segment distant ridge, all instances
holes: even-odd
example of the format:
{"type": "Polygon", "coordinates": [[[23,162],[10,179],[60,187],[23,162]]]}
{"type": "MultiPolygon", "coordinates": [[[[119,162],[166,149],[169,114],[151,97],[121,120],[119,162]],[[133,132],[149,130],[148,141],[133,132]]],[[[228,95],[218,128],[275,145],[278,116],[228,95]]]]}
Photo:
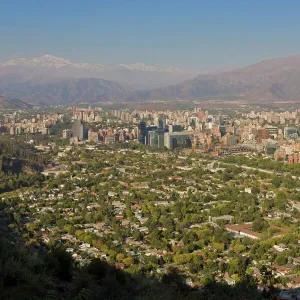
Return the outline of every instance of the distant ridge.
{"type": "Polygon", "coordinates": [[[300,56],[295,56],[265,60],[246,67],[216,74],[200,75],[189,80],[186,74],[174,68],[163,69],[139,63],[130,65],[104,66],[99,64],[77,64],[63,58],[59,58],[51,55],[45,55],[37,58],[12,60],[0,65],[0,94],[6,97],[23,100],[32,104],[44,103],[49,105],[64,104],[72,104],[80,102],[91,103],[110,101],[131,101],[172,100],[180,99],[185,100],[244,100],[249,102],[300,101],[300,56]],[[180,78],[187,79],[175,84],[167,85],[168,81],[175,82],[180,78]],[[149,88],[157,85],[165,85],[157,88],[149,88]]]}
{"type": "Polygon", "coordinates": [[[101,64],[79,63],[74,63],[67,59],[47,54],[42,56],[30,59],[31,58],[19,58],[7,61],[7,62],[0,64],[0,66],[4,67],[13,66],[39,67],[57,68],[67,67],[75,67],[90,70],[100,69],[104,70],[121,69],[135,70],[144,71],[154,72],[152,71],[167,72],[184,72],[177,68],[169,67],[165,68],[156,66],[148,65],[140,62],[132,64],[106,65],[101,64]]]}
{"type": "Polygon", "coordinates": [[[134,93],[127,98],[128,101],[163,100],[186,99],[196,100],[217,99],[243,99],[251,102],[256,101],[268,101],[281,100],[285,101],[292,100],[300,100],[300,56],[295,56],[291,57],[265,60],[253,65],[227,72],[220,73],[215,75],[200,75],[194,78],[175,85],[171,85],[161,88],[144,91],[138,91],[134,93]]]}
{"type": "Polygon", "coordinates": [[[1,110],[8,109],[28,109],[32,108],[32,105],[30,105],[24,102],[19,100],[6,98],[7,97],[0,96],[0,108],[1,110]]]}
{"type": "Polygon", "coordinates": [[[43,103],[43,105],[74,104],[79,102],[90,103],[94,103],[106,101],[117,101],[126,97],[131,91],[130,89],[124,87],[117,83],[111,81],[92,78],[87,78],[83,79],[57,79],[50,82],[26,82],[16,83],[5,88],[0,88],[0,92],[4,93],[8,96],[26,100],[30,103],[38,104],[43,103]]]}
{"type": "Polygon", "coordinates": [[[7,61],[7,62],[0,64],[0,84],[2,76],[8,76],[16,78],[16,75],[20,76],[19,81],[30,81],[35,77],[42,77],[48,81],[52,78],[71,78],[75,79],[90,78],[104,79],[117,82],[123,85],[136,89],[146,89],[164,86],[170,84],[178,83],[186,79],[194,77],[197,73],[187,72],[174,67],[164,67],[151,65],[140,62],[128,64],[123,64],[107,65],[96,63],[77,63],[70,60],[52,55],[47,54],[33,58],[19,58],[7,61]]]}

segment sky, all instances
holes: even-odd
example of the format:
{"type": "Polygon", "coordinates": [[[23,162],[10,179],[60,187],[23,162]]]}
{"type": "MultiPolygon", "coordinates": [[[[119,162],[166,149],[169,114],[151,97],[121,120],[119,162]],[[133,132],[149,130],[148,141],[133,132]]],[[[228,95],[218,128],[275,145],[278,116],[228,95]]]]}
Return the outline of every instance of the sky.
{"type": "Polygon", "coordinates": [[[83,62],[109,64],[132,63],[138,62],[165,67],[172,66],[187,70],[202,72],[214,72],[248,65],[264,59],[300,54],[300,1],[296,0],[133,0],[44,0],[0,0],[0,62],[19,57],[33,57],[48,54],[66,58],[76,62],[83,62]]]}

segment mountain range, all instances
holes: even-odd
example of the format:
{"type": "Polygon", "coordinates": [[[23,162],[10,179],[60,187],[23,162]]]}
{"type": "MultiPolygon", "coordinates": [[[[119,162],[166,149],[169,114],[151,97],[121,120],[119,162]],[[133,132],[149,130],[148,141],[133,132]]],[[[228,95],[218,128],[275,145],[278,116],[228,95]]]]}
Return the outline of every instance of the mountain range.
{"type": "Polygon", "coordinates": [[[171,67],[165,68],[155,66],[147,65],[143,63],[128,64],[110,65],[83,63],[74,63],[67,59],[56,57],[52,55],[44,55],[39,57],[30,59],[26,58],[20,58],[8,61],[0,65],[0,75],[13,75],[17,74],[24,81],[30,81],[41,77],[44,81],[48,81],[54,78],[71,78],[75,79],[86,78],[95,78],[108,80],[117,82],[127,87],[135,89],[147,89],[159,87],[170,84],[178,83],[189,78],[195,77],[196,73],[186,72],[179,69],[171,67]]]}
{"type": "Polygon", "coordinates": [[[17,82],[3,86],[1,86],[1,80],[0,83],[0,94],[4,95],[8,97],[21,99],[27,102],[43,106],[46,105],[54,105],[63,104],[67,105],[81,103],[95,103],[109,101],[116,101],[124,98],[130,94],[131,90],[115,82],[106,80],[93,78],[73,79],[64,79],[53,79],[49,81],[38,82],[34,80],[22,82],[17,82]]]}
{"type": "Polygon", "coordinates": [[[210,100],[239,99],[251,102],[260,102],[300,100],[300,56],[295,56],[265,60],[253,65],[242,68],[216,74],[200,75],[185,72],[175,68],[163,68],[146,65],[142,63],[124,65],[105,66],[101,64],[73,63],[66,59],[48,55],[32,59],[22,58],[9,61],[0,65],[0,95],[25,101],[34,104],[59,104],[92,103],[108,101],[138,101],[161,100],[210,100]]]}
{"type": "Polygon", "coordinates": [[[253,65],[247,67],[234,70],[213,75],[200,75],[190,80],[178,84],[156,89],[144,91],[137,91],[126,100],[134,101],[157,100],[186,99],[202,100],[209,99],[240,99],[255,102],[261,102],[279,100],[287,101],[290,100],[300,100],[300,55],[291,57],[265,60],[253,65]]]}
{"type": "Polygon", "coordinates": [[[32,108],[32,106],[22,101],[14,99],[10,99],[6,97],[0,96],[0,108],[1,110],[6,109],[15,109],[13,110],[22,109],[27,109],[32,108]]]}

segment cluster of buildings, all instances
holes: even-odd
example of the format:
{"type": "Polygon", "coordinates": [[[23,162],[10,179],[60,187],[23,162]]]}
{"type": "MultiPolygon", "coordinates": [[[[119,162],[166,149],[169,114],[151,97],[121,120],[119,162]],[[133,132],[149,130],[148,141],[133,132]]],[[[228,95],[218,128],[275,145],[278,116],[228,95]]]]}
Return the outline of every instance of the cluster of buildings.
{"type": "Polygon", "coordinates": [[[135,121],[136,123],[136,117],[135,117],[130,113],[125,111],[117,110],[113,110],[109,112],[111,113],[111,115],[118,118],[122,121],[126,123],[129,122],[133,122],[135,121]]]}
{"type": "MultiPolygon", "coordinates": [[[[298,233],[292,229],[297,225],[297,213],[300,209],[286,201],[284,206],[274,206],[265,211],[264,204],[272,198],[275,202],[278,189],[272,186],[273,173],[256,174],[254,170],[245,169],[228,180],[221,179],[220,174],[228,173],[228,169],[216,167],[215,163],[194,157],[188,160],[189,156],[185,154],[177,155],[172,152],[160,152],[150,148],[146,151],[123,149],[107,144],[97,150],[83,144],[74,149],[70,146],[60,146],[59,151],[53,158],[53,164],[46,167],[47,176],[64,173],[59,182],[50,178],[39,191],[22,189],[19,193],[20,201],[12,201],[11,212],[21,214],[23,229],[31,230],[35,240],[40,243],[62,243],[77,263],[85,266],[94,256],[111,262],[112,249],[114,249],[115,266],[126,270],[133,264],[143,266],[150,258],[153,274],[167,273],[169,266],[176,266],[188,279],[188,284],[194,287],[201,286],[202,272],[192,273],[186,260],[200,256],[206,268],[213,264],[216,271],[210,272],[219,283],[225,281],[230,285],[235,285],[239,279],[236,271],[230,272],[230,267],[225,271],[218,265],[233,266],[237,257],[229,253],[238,252],[252,260],[249,269],[261,287],[264,287],[260,265],[267,265],[273,277],[282,278],[288,282],[290,288],[300,287],[300,279],[294,271],[300,261],[296,250],[299,244],[298,233]],[[252,222],[247,221],[250,205],[253,210],[250,217],[261,212],[263,218],[274,232],[268,237],[268,228],[263,232],[254,231],[252,222]],[[168,231],[170,233],[162,238],[168,246],[158,244],[151,225],[157,221],[152,215],[168,210],[168,214],[162,214],[156,229],[161,236],[168,231]],[[181,201],[189,203],[184,216],[180,216],[181,209],[175,209],[181,201]],[[284,227],[277,226],[275,221],[280,221],[283,216],[292,222],[284,227]],[[280,266],[276,264],[275,258],[284,255],[290,259],[280,266]],[[237,191],[238,199],[223,191],[232,187],[237,191]],[[90,151],[90,157],[84,162],[80,160],[82,151],[90,151]],[[223,232],[217,243],[214,239],[217,231],[223,232]],[[263,247],[258,251],[262,239],[271,247],[263,247]],[[258,186],[257,194],[252,194],[252,186],[258,186]],[[116,239],[116,231],[127,238],[116,239]],[[31,209],[24,213],[24,203],[31,209]],[[54,216],[45,223],[47,215],[54,216]],[[184,228],[179,235],[176,228],[184,228]],[[285,235],[289,235],[289,244],[285,240],[285,235]],[[101,166],[93,165],[97,162],[101,162],[101,166]],[[188,223],[184,221],[186,217],[190,218],[188,223]],[[241,243],[245,236],[253,240],[246,239],[241,243]],[[201,243],[204,238],[207,242],[201,243]]],[[[298,191],[294,186],[286,191],[295,198],[298,191]]],[[[184,131],[173,131],[164,133],[180,133],[184,131]]],[[[278,284],[279,289],[285,287],[278,284]]]]}
{"type": "MultiPolygon", "coordinates": [[[[127,128],[121,128],[112,126],[108,126],[109,120],[107,119],[104,120],[101,114],[103,109],[97,106],[94,110],[90,107],[86,109],[81,108],[74,106],[72,108],[72,125],[70,129],[64,129],[61,136],[65,139],[71,139],[71,143],[80,143],[86,141],[98,143],[99,142],[108,143],[121,141],[120,142],[136,139],[136,131],[131,131],[127,128]],[[106,126],[102,126],[105,128],[97,129],[90,125],[94,123],[104,123],[106,126]]],[[[122,113],[115,115],[121,118],[128,123],[132,123],[132,118],[128,118],[129,113],[122,113]]]]}
{"type": "MultiPolygon", "coordinates": [[[[72,127],[62,131],[63,138],[71,139],[72,143],[78,143],[78,147],[60,146],[58,153],[53,154],[52,163],[46,166],[43,174],[49,177],[45,186],[38,191],[24,188],[19,194],[20,200],[25,200],[31,210],[24,209],[24,201],[12,201],[11,211],[20,214],[24,227],[32,228],[32,234],[38,243],[56,242],[65,245],[75,260],[84,265],[93,257],[100,257],[109,261],[111,256],[118,257],[115,267],[128,268],[133,264],[144,265],[148,257],[155,258],[160,263],[154,264],[153,273],[166,273],[170,265],[175,266],[186,275],[191,285],[195,286],[202,278],[202,272],[191,272],[187,259],[201,257],[208,271],[213,264],[215,279],[233,285],[240,279],[233,267],[237,257],[228,253],[238,253],[252,261],[249,267],[252,274],[263,287],[263,272],[258,267],[265,265],[270,268],[272,277],[283,279],[287,284],[278,284],[279,288],[300,288],[300,279],[297,272],[300,261],[298,254],[300,238],[297,228],[300,216],[299,192],[300,181],[295,177],[292,187],[283,184],[279,189],[273,182],[276,175],[270,170],[256,172],[255,168],[241,167],[241,173],[234,173],[232,164],[226,164],[221,169],[212,159],[197,155],[189,156],[189,151],[179,155],[171,151],[155,151],[164,148],[172,150],[179,148],[215,155],[254,151],[273,155],[276,160],[286,160],[289,164],[300,163],[299,111],[287,112],[253,112],[239,115],[211,114],[198,108],[193,111],[180,110],[174,111],[128,111],[115,110],[104,114],[100,108],[84,109],[72,107],[72,127]],[[151,146],[145,151],[112,147],[109,143],[132,141],[151,146]],[[253,225],[258,215],[269,225],[257,232],[253,225]],[[106,145],[95,147],[85,144],[84,141],[100,142],[106,145]],[[121,122],[109,122],[105,119],[111,114],[121,122]],[[91,155],[81,162],[82,154],[89,150],[91,155]],[[279,197],[283,190],[287,198],[281,203],[279,197]],[[54,216],[45,226],[46,215],[54,216]],[[50,178],[61,175],[59,182],[50,178]],[[162,214],[158,221],[152,216],[162,214]],[[269,247],[261,247],[262,239],[265,243],[269,247]],[[118,249],[111,255],[111,248],[118,249]],[[127,238],[115,238],[119,234],[127,238]],[[218,230],[221,234],[216,242],[218,230]],[[226,265],[227,271],[219,266],[226,265]],[[284,259],[279,265],[279,257],[284,259]],[[232,188],[237,193],[231,194],[232,188]]],[[[15,113],[5,115],[1,123],[1,130],[14,134],[25,132],[43,132],[43,127],[48,129],[58,122],[64,122],[64,114],[38,114],[26,120],[15,113]]],[[[278,299],[297,299],[283,289],[278,299]]]]}
{"type": "Polygon", "coordinates": [[[141,121],[138,125],[138,139],[141,144],[145,144],[157,148],[163,148],[165,147],[171,150],[178,148],[187,148],[191,147],[192,135],[189,131],[184,131],[181,125],[166,125],[165,121],[161,119],[158,120],[158,125],[151,125],[147,126],[145,121],[141,121]]]}
{"type": "Polygon", "coordinates": [[[58,122],[64,122],[64,115],[59,113],[57,114],[37,114],[28,118],[21,117],[17,112],[10,114],[5,114],[3,120],[0,121],[0,131],[4,133],[9,133],[10,135],[14,135],[26,133],[40,133],[46,135],[50,134],[50,128],[58,122]]]}
{"type": "Polygon", "coordinates": [[[75,119],[79,119],[85,122],[101,122],[102,120],[102,119],[99,113],[100,111],[101,113],[102,109],[101,107],[96,107],[93,109],[90,107],[86,109],[74,106],[72,108],[72,118],[75,119]]]}
{"type": "Polygon", "coordinates": [[[97,143],[100,142],[106,143],[119,142],[123,142],[136,139],[137,135],[135,130],[130,131],[128,128],[114,128],[110,127],[103,129],[98,130],[90,128],[86,128],[82,120],[83,119],[74,119],[72,122],[72,128],[63,130],[62,135],[63,139],[70,139],[71,143],[78,143],[86,141],[97,143]]]}
{"type": "Polygon", "coordinates": [[[115,110],[111,112],[114,116],[124,119],[126,114],[126,120],[131,120],[137,124],[137,138],[140,143],[149,145],[158,148],[166,147],[172,150],[176,148],[191,148],[193,151],[207,153],[211,154],[215,156],[239,152],[247,152],[251,151],[262,152],[273,155],[276,160],[281,159],[286,160],[290,163],[294,163],[299,161],[298,156],[299,146],[299,111],[297,110],[290,112],[267,112],[263,111],[246,113],[239,116],[235,115],[216,114],[212,115],[208,111],[204,111],[199,108],[195,108],[193,112],[184,110],[172,111],[142,111],[134,110],[131,114],[132,119],[127,116],[131,115],[127,112],[115,110]]]}
{"type": "Polygon", "coordinates": [[[255,151],[274,155],[275,160],[285,160],[289,163],[296,163],[300,161],[298,136],[298,127],[299,121],[298,110],[291,112],[267,112],[263,111],[246,113],[239,116],[232,116],[224,114],[212,114],[197,107],[192,111],[182,110],[170,111],[112,110],[105,114],[120,119],[118,125],[100,129],[85,129],[82,122],[95,122],[103,119],[98,115],[96,110],[88,109],[80,109],[73,106],[72,110],[73,120],[72,130],[64,130],[63,135],[64,139],[73,136],[72,143],[84,140],[108,143],[134,140],[146,145],[156,148],[166,148],[172,150],[179,148],[188,148],[196,152],[206,153],[215,156],[227,154],[255,151]],[[128,123],[128,127],[120,128],[123,123],[128,123]]]}
{"type": "Polygon", "coordinates": [[[256,119],[265,121],[269,123],[284,125],[288,124],[289,125],[298,125],[300,121],[300,118],[298,114],[300,111],[299,109],[295,109],[297,110],[291,112],[287,111],[282,112],[266,111],[260,111],[258,112],[252,111],[249,113],[242,114],[244,115],[242,116],[250,119],[256,119]]]}
{"type": "MultiPolygon", "coordinates": [[[[134,141],[160,149],[166,148],[172,150],[179,148],[189,149],[195,152],[210,154],[214,156],[254,151],[273,155],[275,160],[283,160],[290,164],[300,163],[299,117],[299,110],[281,112],[267,111],[262,111],[238,114],[210,113],[197,107],[193,111],[183,110],[148,111],[136,110],[114,110],[103,112],[102,108],[81,108],[74,106],[71,109],[72,121],[71,128],[63,130],[62,135],[63,139],[70,139],[72,144],[86,141],[106,143],[134,141]],[[120,119],[116,123],[115,118],[120,119]]],[[[50,128],[59,122],[64,122],[66,118],[64,113],[38,114],[24,118],[20,113],[16,112],[11,114],[5,114],[0,124],[0,131],[12,135],[26,133],[41,133],[46,135],[50,133],[50,128]]]]}

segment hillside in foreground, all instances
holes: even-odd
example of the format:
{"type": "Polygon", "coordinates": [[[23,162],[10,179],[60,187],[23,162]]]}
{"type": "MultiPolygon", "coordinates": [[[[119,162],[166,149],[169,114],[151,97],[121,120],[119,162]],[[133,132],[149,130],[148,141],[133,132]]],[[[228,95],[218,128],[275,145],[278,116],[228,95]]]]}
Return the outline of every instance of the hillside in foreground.
{"type": "Polygon", "coordinates": [[[216,299],[230,300],[251,299],[267,299],[257,292],[256,287],[249,282],[241,283],[234,287],[210,282],[201,290],[193,290],[185,284],[183,277],[177,269],[170,269],[168,274],[164,274],[160,280],[144,276],[141,272],[133,274],[120,270],[104,261],[96,258],[84,267],[74,265],[71,255],[58,246],[51,246],[41,245],[40,247],[26,246],[24,240],[19,236],[15,234],[19,226],[17,217],[13,215],[8,207],[3,202],[0,207],[0,274],[0,299],[75,299],[79,300],[100,299],[146,299],[176,300],[187,299],[209,300],[216,299]]]}

